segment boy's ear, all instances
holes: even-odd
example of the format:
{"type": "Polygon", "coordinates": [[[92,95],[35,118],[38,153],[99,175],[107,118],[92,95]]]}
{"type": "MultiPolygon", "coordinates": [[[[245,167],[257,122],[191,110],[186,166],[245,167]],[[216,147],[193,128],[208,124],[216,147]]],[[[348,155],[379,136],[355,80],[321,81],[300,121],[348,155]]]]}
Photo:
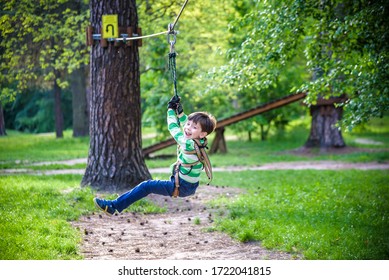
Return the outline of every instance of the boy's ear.
{"type": "Polygon", "coordinates": [[[200,138],[202,138],[206,137],[208,133],[204,131],[200,133],[200,138]]]}

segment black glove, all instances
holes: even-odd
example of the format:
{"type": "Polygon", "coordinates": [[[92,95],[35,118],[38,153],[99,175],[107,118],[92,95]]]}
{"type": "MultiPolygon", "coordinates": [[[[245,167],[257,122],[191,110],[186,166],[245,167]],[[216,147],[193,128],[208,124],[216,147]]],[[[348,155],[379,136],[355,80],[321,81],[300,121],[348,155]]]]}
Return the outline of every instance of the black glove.
{"type": "Polygon", "coordinates": [[[176,114],[179,115],[182,113],[183,113],[183,109],[181,103],[178,103],[176,110],[176,114]]]}
{"type": "Polygon", "coordinates": [[[168,103],[168,109],[170,109],[177,110],[177,109],[180,104],[180,97],[176,95],[174,95],[170,100],[168,103]]]}

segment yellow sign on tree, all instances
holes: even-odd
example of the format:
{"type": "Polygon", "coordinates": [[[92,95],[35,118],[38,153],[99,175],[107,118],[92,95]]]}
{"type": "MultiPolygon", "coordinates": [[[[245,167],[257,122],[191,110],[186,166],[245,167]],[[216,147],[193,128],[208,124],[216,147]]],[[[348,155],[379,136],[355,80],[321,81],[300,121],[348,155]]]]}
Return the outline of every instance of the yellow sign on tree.
{"type": "Polygon", "coordinates": [[[103,39],[114,38],[118,38],[119,36],[118,17],[118,15],[116,14],[114,15],[103,15],[102,18],[102,35],[103,39]]]}

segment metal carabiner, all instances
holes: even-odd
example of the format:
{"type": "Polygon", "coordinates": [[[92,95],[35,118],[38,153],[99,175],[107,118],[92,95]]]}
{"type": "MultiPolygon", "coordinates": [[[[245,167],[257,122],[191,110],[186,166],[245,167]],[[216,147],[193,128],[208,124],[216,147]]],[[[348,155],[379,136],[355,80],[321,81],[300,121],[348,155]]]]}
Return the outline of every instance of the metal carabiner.
{"type": "Polygon", "coordinates": [[[177,32],[172,29],[174,25],[170,24],[168,26],[167,40],[170,46],[170,53],[173,53],[174,51],[174,46],[176,42],[176,36],[177,32]]]}

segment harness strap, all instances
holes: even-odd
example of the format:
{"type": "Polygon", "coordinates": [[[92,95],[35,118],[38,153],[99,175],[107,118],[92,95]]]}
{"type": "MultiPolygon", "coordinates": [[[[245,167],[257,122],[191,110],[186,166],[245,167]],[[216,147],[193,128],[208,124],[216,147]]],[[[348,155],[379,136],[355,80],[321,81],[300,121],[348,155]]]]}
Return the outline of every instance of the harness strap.
{"type": "Polygon", "coordinates": [[[201,162],[209,180],[208,185],[212,180],[212,166],[208,156],[205,150],[206,147],[207,149],[207,139],[205,138],[204,144],[201,144],[199,140],[197,139],[193,139],[195,143],[194,148],[195,146],[195,150],[191,151],[189,151],[183,150],[182,152],[186,154],[196,154],[198,158],[198,161],[194,163],[188,165],[185,167],[189,167],[198,163],[201,162]]]}
{"type": "Polygon", "coordinates": [[[194,145],[196,153],[200,162],[202,163],[205,171],[209,180],[208,185],[212,180],[212,166],[208,156],[205,150],[205,149],[207,145],[207,140],[205,137],[205,141],[203,145],[201,145],[200,141],[196,139],[192,139],[195,141],[195,145],[194,145]]]}
{"type": "Polygon", "coordinates": [[[178,161],[175,166],[175,188],[172,196],[175,198],[177,198],[179,195],[179,186],[180,188],[179,181],[179,170],[181,163],[178,161]]]}
{"type": "MultiPolygon", "coordinates": [[[[191,164],[184,164],[179,159],[176,163],[174,168],[175,172],[174,176],[175,178],[175,188],[172,196],[175,198],[179,196],[179,186],[180,188],[179,181],[179,173],[181,172],[183,174],[180,170],[180,166],[186,167],[190,167],[192,170],[192,167],[200,162],[201,161],[197,161],[191,164]]],[[[189,174],[191,170],[186,174],[183,175],[185,175],[189,174]]]]}
{"type": "MultiPolygon", "coordinates": [[[[175,175],[174,173],[175,181],[175,188],[172,196],[175,198],[179,196],[179,180],[180,166],[186,167],[190,167],[192,170],[192,167],[200,162],[201,162],[209,180],[208,185],[212,180],[212,166],[209,159],[205,149],[207,145],[207,141],[206,137],[203,146],[198,139],[193,139],[195,143],[194,148],[195,146],[195,150],[191,151],[182,150],[183,153],[188,154],[196,154],[198,158],[198,161],[189,164],[185,164],[183,163],[179,160],[176,162],[174,170],[175,170],[175,175]]],[[[187,173],[189,174],[191,170],[187,173]]]]}

